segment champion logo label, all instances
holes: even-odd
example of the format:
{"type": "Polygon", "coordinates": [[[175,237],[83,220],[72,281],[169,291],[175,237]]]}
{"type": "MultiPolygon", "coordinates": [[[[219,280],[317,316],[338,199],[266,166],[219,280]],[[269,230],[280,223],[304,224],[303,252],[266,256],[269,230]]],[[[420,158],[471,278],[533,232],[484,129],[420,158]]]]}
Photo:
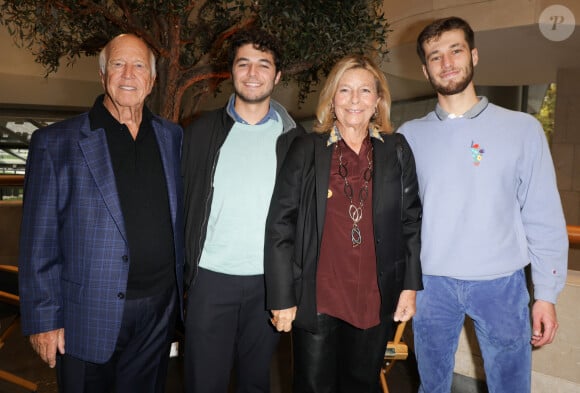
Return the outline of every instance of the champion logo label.
{"type": "Polygon", "coordinates": [[[474,166],[479,166],[482,160],[484,152],[485,152],[483,148],[481,147],[479,143],[476,143],[472,141],[471,144],[470,149],[473,161],[474,166]]]}

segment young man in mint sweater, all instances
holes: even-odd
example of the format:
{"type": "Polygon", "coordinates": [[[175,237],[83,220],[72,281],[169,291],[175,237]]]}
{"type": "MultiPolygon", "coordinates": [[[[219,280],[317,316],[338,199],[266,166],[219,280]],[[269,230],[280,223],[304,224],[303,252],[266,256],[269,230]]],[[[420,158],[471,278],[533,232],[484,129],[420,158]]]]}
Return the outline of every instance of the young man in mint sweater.
{"type": "Polygon", "coordinates": [[[281,49],[275,39],[265,32],[257,29],[240,30],[230,38],[230,66],[234,92],[224,107],[204,114],[190,125],[184,135],[182,162],[185,196],[185,284],[187,291],[185,330],[185,392],[190,393],[227,392],[232,366],[236,365],[236,392],[270,392],[270,360],[277,347],[280,335],[269,322],[270,314],[266,309],[264,271],[264,246],[266,218],[277,172],[293,139],[306,132],[281,105],[270,97],[281,76],[281,49]]]}

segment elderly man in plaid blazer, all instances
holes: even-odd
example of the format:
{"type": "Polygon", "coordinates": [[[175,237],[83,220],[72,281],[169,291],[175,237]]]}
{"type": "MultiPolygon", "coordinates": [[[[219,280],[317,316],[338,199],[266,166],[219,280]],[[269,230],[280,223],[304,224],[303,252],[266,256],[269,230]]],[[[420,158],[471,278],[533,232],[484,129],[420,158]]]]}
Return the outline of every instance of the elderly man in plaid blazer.
{"type": "Polygon", "coordinates": [[[30,337],[33,348],[50,367],[56,366],[60,392],[163,392],[174,322],[182,294],[183,267],[182,190],[180,171],[181,128],[152,114],[143,104],[155,81],[155,57],[144,41],[133,35],[121,35],[109,42],[99,57],[101,78],[105,92],[88,112],[37,131],[32,135],[26,171],[19,264],[23,332],[30,337]]]}

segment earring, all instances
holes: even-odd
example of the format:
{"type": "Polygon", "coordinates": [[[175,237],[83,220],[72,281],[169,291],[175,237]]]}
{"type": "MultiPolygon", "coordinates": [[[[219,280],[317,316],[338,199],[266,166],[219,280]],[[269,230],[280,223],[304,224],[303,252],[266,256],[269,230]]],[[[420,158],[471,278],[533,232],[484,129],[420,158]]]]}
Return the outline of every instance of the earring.
{"type": "Polygon", "coordinates": [[[378,107],[375,107],[375,110],[372,116],[371,115],[371,120],[374,120],[372,121],[376,120],[377,116],[378,118],[378,107]]]}
{"type": "Polygon", "coordinates": [[[335,120],[336,120],[336,114],[334,110],[334,105],[332,104],[330,104],[330,111],[332,114],[332,119],[335,120]]]}

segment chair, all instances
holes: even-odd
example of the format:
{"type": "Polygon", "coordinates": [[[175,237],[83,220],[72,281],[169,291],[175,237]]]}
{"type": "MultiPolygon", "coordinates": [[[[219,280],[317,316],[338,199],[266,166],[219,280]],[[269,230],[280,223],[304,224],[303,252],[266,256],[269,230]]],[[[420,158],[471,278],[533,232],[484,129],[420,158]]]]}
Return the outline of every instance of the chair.
{"type": "MultiPolygon", "coordinates": [[[[8,311],[11,317],[6,319],[10,321],[8,325],[0,335],[0,350],[4,345],[5,341],[10,334],[19,327],[20,323],[19,297],[17,294],[17,283],[18,267],[10,265],[0,265],[0,305],[2,309],[8,311]]],[[[19,386],[33,392],[37,391],[38,385],[4,370],[0,370],[0,379],[19,386]]]]}
{"type": "Polygon", "coordinates": [[[383,393],[389,393],[386,379],[396,360],[405,360],[408,356],[408,347],[406,343],[401,342],[402,336],[407,322],[400,322],[397,327],[395,334],[394,340],[388,342],[386,348],[384,356],[384,364],[380,373],[380,379],[383,393]]]}

